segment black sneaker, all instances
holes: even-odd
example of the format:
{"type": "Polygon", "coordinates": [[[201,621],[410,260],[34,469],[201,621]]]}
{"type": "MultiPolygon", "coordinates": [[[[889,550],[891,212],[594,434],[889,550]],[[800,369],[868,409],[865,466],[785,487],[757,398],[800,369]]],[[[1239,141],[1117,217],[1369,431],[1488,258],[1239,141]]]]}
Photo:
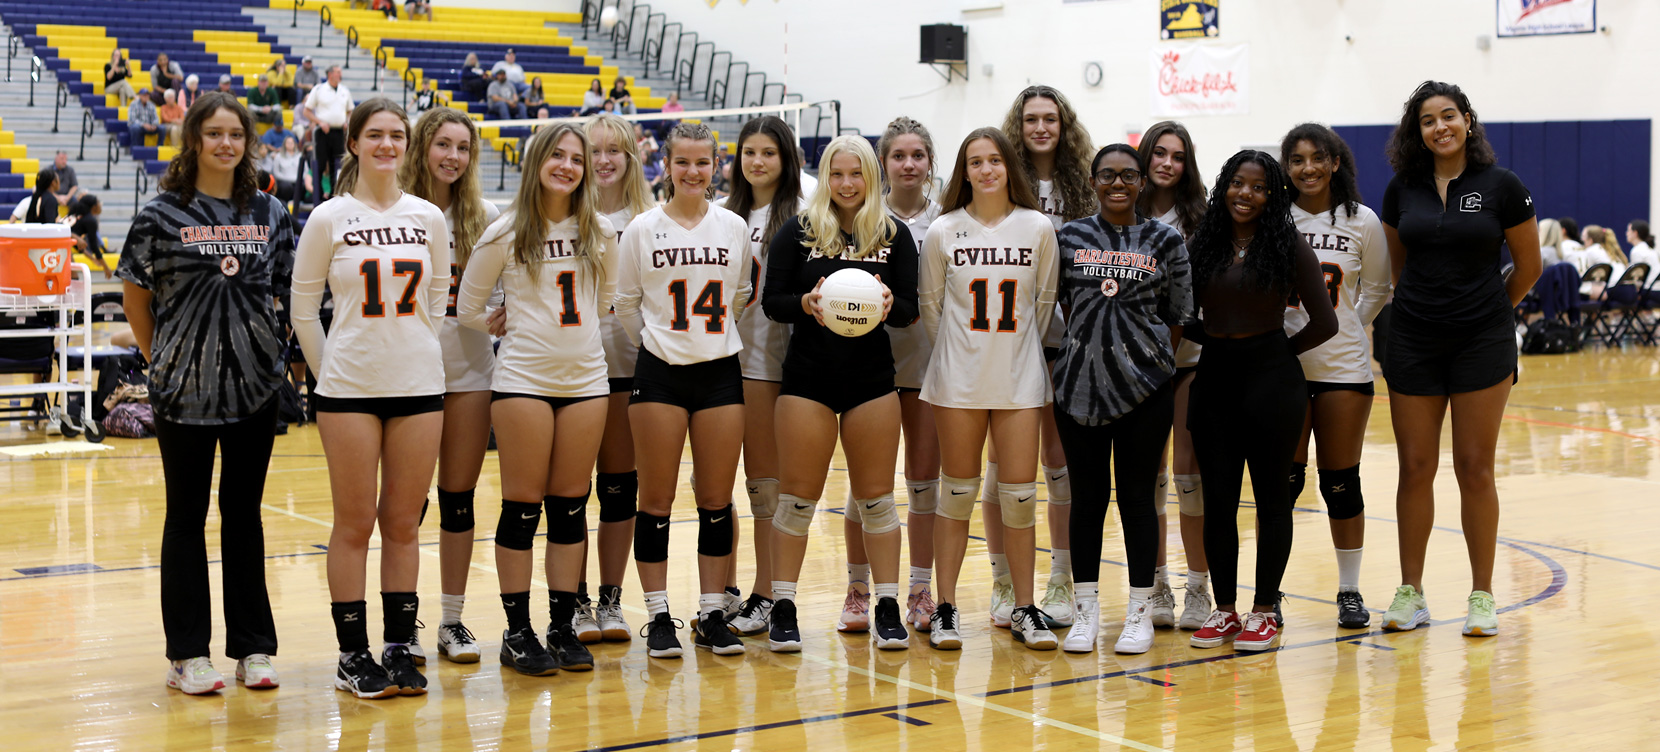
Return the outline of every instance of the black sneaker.
{"type": "Polygon", "coordinates": [[[399,688],[391,679],[384,668],[376,663],[371,653],[367,650],[359,650],[352,653],[339,663],[334,684],[337,690],[349,692],[362,699],[379,699],[394,696],[399,693],[399,688]]]}
{"type": "Polygon", "coordinates": [[[878,600],[874,612],[872,638],[875,645],[879,650],[898,650],[907,649],[909,634],[901,618],[897,598],[883,597],[878,600]]]}
{"type": "Polygon", "coordinates": [[[731,655],[742,654],[745,650],[742,641],[729,630],[723,610],[715,610],[704,616],[694,631],[693,640],[695,647],[706,649],[718,655],[731,655]]]}
{"type": "Polygon", "coordinates": [[[578,637],[572,624],[566,623],[557,626],[548,636],[548,646],[558,664],[559,668],[568,671],[592,671],[594,661],[591,653],[578,637]]]}
{"type": "Polygon", "coordinates": [[[774,601],[769,618],[769,647],[774,652],[800,652],[802,644],[801,636],[798,628],[796,606],[793,600],[783,599],[774,601]]]}
{"type": "Polygon", "coordinates": [[[683,625],[666,613],[659,613],[642,628],[642,636],[646,638],[649,656],[656,658],[681,658],[682,648],[675,631],[683,625]]]}
{"type": "Polygon", "coordinates": [[[1369,627],[1370,615],[1365,606],[1361,594],[1354,591],[1342,591],[1337,594],[1338,618],[1339,627],[1347,629],[1362,629],[1369,627]]]}
{"type": "Polygon", "coordinates": [[[404,645],[390,645],[383,650],[381,661],[393,684],[397,685],[400,695],[419,695],[427,693],[427,680],[417,668],[408,647],[404,645]]]}
{"type": "Polygon", "coordinates": [[[544,648],[532,628],[523,628],[516,632],[504,631],[500,657],[501,663],[524,675],[535,676],[545,676],[557,673],[559,666],[551,654],[544,648]]]}

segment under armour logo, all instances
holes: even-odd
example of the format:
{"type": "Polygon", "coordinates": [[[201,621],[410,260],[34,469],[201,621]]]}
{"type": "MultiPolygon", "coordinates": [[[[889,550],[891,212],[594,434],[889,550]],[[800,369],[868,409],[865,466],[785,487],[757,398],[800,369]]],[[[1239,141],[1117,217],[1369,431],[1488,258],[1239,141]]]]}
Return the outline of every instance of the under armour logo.
{"type": "Polygon", "coordinates": [[[641,391],[637,389],[632,391],[632,395],[635,396],[639,396],[641,391]]]}
{"type": "Polygon", "coordinates": [[[955,236],[960,239],[963,238],[967,238],[969,235],[969,233],[965,231],[958,231],[955,236]]]}
{"type": "Polygon", "coordinates": [[[668,237],[668,233],[655,233],[655,238],[660,240],[668,237]]]}
{"type": "Polygon", "coordinates": [[[348,217],[344,223],[348,225],[353,225],[358,224],[363,220],[359,217],[348,217]]]}
{"type": "Polygon", "coordinates": [[[606,486],[606,492],[614,494],[621,493],[621,486],[606,486]]]}

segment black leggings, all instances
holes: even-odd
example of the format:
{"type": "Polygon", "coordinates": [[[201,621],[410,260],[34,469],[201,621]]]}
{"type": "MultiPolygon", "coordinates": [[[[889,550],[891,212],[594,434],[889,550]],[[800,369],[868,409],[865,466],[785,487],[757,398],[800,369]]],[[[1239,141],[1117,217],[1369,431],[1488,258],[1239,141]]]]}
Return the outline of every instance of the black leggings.
{"type": "Polygon", "coordinates": [[[1069,527],[1072,549],[1072,572],[1076,582],[1098,582],[1104,523],[1115,480],[1131,587],[1153,587],[1158,542],[1156,480],[1162,462],[1164,443],[1173,421],[1173,384],[1167,383],[1127,414],[1106,425],[1082,425],[1057,407],[1055,420],[1066,457],[1089,460],[1069,462],[1073,494],[1069,527]]]}
{"type": "Polygon", "coordinates": [[[1236,604],[1238,576],[1238,512],[1244,468],[1249,465],[1259,524],[1255,603],[1264,607],[1276,604],[1292,544],[1292,501],[1289,488],[1290,467],[1308,406],[1307,385],[1300,364],[1282,330],[1240,339],[1216,339],[1205,345],[1190,394],[1188,422],[1204,488],[1204,545],[1218,604],[1236,604]]]}
{"type": "Polygon", "coordinates": [[[277,640],[265,576],[264,542],[260,507],[273,444],[278,401],[274,400],[257,413],[237,422],[217,425],[179,425],[157,416],[155,426],[166,482],[166,509],[160,562],[162,615],[170,661],[209,655],[212,627],[207,555],[204,532],[209,507],[216,445],[222,454],[218,502],[221,516],[221,564],[227,656],[236,660],[255,653],[275,655],[277,640]]]}

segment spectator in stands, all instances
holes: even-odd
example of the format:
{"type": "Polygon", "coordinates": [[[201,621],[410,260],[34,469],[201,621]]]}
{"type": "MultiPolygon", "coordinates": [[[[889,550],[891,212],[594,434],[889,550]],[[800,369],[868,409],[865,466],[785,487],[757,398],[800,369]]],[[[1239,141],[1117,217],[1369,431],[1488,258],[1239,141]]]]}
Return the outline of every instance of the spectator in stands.
{"type": "Polygon", "coordinates": [[[228,95],[235,96],[233,89],[233,78],[228,74],[222,74],[219,79],[217,90],[228,95]]]}
{"type": "Polygon", "coordinates": [[[294,75],[289,69],[286,59],[280,56],[268,68],[266,76],[270,84],[278,93],[281,101],[290,107],[296,107],[299,101],[294,84],[294,75]]]}
{"type": "Polygon", "coordinates": [[[437,88],[437,79],[429,77],[426,81],[426,88],[418,93],[415,100],[417,113],[423,113],[436,107],[444,106],[447,102],[447,98],[437,88]]]}
{"type": "Polygon", "coordinates": [[[264,135],[260,137],[260,141],[273,150],[280,149],[285,138],[293,135],[293,131],[286,129],[282,117],[278,116],[264,135]]]}
{"type": "Polygon", "coordinates": [[[530,86],[524,96],[526,106],[532,111],[536,111],[547,105],[542,79],[540,77],[536,77],[531,80],[530,86]]]}
{"type": "Polygon", "coordinates": [[[262,167],[277,180],[277,188],[275,195],[287,205],[298,199],[296,191],[300,181],[301,165],[304,155],[295,138],[289,134],[279,148],[268,154],[262,167]]]}
{"type": "Polygon", "coordinates": [[[24,221],[28,223],[54,223],[58,221],[58,209],[60,205],[55,196],[57,185],[57,175],[49,168],[41,170],[37,176],[36,186],[29,202],[24,221]]]}
{"type": "Polygon", "coordinates": [[[322,178],[318,194],[324,201],[330,196],[339,162],[345,154],[345,127],[354,103],[349,89],[341,83],[341,70],[339,66],[330,66],[326,72],[326,82],[314,87],[302,107],[307,119],[316,125],[314,136],[319,174],[322,178]]]}
{"type": "Polygon", "coordinates": [[[616,105],[614,101],[607,97],[602,104],[601,108],[601,112],[608,113],[616,113],[616,105]]]}
{"type": "Polygon", "coordinates": [[[398,21],[396,6],[391,0],[372,0],[371,9],[382,11],[389,21],[398,21]]]}
{"type": "MultiPolygon", "coordinates": [[[[668,93],[668,99],[660,111],[665,114],[684,112],[684,108],[679,99],[679,94],[676,90],[668,93]]],[[[655,121],[656,127],[656,137],[660,142],[666,135],[680,120],[678,118],[655,121]]]]}
{"type": "Polygon", "coordinates": [[[659,149],[659,144],[650,131],[646,130],[643,123],[637,122],[633,124],[637,147],[645,150],[649,152],[655,152],[659,149]]]}
{"type": "Polygon", "coordinates": [[[272,87],[266,74],[259,74],[257,81],[256,89],[247,92],[247,106],[256,123],[279,124],[283,122],[283,114],[281,102],[281,95],[272,87]]]}
{"type": "Polygon", "coordinates": [[[529,86],[526,82],[524,69],[516,63],[516,52],[510,48],[505,52],[503,61],[498,61],[491,69],[492,76],[497,72],[505,72],[507,81],[514,86],[518,95],[522,97],[528,92],[529,86]]]}
{"type": "Polygon", "coordinates": [[[627,87],[625,77],[618,75],[615,79],[612,88],[608,94],[609,98],[615,102],[618,110],[630,114],[634,113],[634,105],[632,101],[631,94],[627,87]]]}
{"type": "Polygon", "coordinates": [[[165,133],[160,124],[158,111],[151,98],[151,91],[147,88],[139,90],[139,95],[128,107],[128,121],[131,146],[136,147],[144,145],[146,135],[157,135],[158,146],[165,142],[165,133]]]}
{"type": "Polygon", "coordinates": [[[314,67],[312,56],[307,55],[302,58],[302,63],[294,75],[294,84],[297,90],[296,106],[306,100],[309,96],[314,87],[320,83],[319,71],[314,67]]]}
{"type": "Polygon", "coordinates": [[[183,88],[179,89],[177,98],[180,106],[186,110],[193,105],[202,92],[199,88],[199,76],[192,74],[185,78],[183,88]]]}
{"type": "Polygon", "coordinates": [[[493,80],[487,90],[487,105],[492,116],[498,119],[511,119],[515,116],[519,119],[526,118],[526,107],[523,101],[519,98],[517,90],[507,78],[507,72],[499,69],[493,72],[493,80]]]}
{"type": "Polygon", "coordinates": [[[156,62],[149,69],[152,92],[152,102],[159,105],[163,102],[161,91],[181,88],[185,77],[179,65],[175,62],[170,61],[166,53],[159,53],[156,58],[156,62]]]}
{"type": "Polygon", "coordinates": [[[602,110],[606,98],[601,79],[596,78],[591,81],[589,90],[584,95],[580,116],[592,115],[602,110]]]}
{"type": "Polygon", "coordinates": [[[158,114],[161,124],[167,129],[167,144],[176,147],[181,146],[182,126],[186,112],[185,108],[178,104],[178,93],[170,88],[164,92],[164,103],[158,110],[158,114]]]}
{"type": "Polygon", "coordinates": [[[417,15],[425,15],[426,19],[429,23],[433,20],[432,15],[431,4],[426,0],[406,0],[405,5],[405,14],[410,20],[414,20],[417,15]]]}
{"type": "Polygon", "coordinates": [[[489,83],[490,75],[482,68],[476,53],[467,53],[461,72],[461,89],[473,96],[482,98],[489,83]]]}
{"type": "Polygon", "coordinates": [[[58,180],[58,186],[55,192],[56,199],[62,204],[68,204],[87,193],[78,184],[78,179],[74,169],[68,165],[67,151],[60,150],[56,153],[52,169],[58,180]]]}
{"type": "Polygon", "coordinates": [[[655,150],[648,151],[641,146],[640,157],[642,168],[642,174],[650,186],[654,198],[660,198],[663,180],[663,171],[659,155],[655,150]]]}
{"type": "Polygon", "coordinates": [[[1541,248],[1541,260],[1545,268],[1562,262],[1559,248],[1563,237],[1561,225],[1555,219],[1545,218],[1538,222],[1541,248]]]}
{"type": "Polygon", "coordinates": [[[71,233],[78,251],[84,254],[93,262],[93,266],[103,271],[106,280],[112,278],[112,271],[104,257],[107,248],[100,234],[97,217],[102,211],[102,203],[95,195],[83,193],[69,208],[68,216],[72,218],[71,233]]]}
{"type": "Polygon", "coordinates": [[[127,61],[122,57],[120,48],[112,49],[110,62],[104,65],[105,89],[104,94],[113,94],[117,96],[119,106],[127,106],[132,99],[136,96],[129,80],[131,76],[131,70],[127,61]]]}

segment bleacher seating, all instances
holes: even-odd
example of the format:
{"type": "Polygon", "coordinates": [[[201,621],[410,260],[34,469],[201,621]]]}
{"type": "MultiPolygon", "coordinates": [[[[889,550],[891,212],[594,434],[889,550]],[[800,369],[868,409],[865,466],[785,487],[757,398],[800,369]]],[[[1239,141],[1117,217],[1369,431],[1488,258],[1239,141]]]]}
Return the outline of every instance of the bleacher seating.
{"type": "Polygon", "coordinates": [[[15,144],[15,134],[2,128],[4,123],[0,121],[0,207],[0,221],[8,220],[12,208],[31,195],[36,184],[37,175],[42,166],[40,159],[27,157],[27,146],[15,144]]]}

